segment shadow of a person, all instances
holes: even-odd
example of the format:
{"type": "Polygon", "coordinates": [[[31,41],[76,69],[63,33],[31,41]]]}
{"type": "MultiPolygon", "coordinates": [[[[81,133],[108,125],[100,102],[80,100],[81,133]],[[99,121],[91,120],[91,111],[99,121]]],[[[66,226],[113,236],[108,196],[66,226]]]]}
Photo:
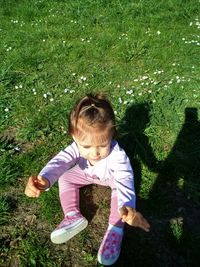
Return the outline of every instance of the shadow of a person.
{"type": "Polygon", "coordinates": [[[134,169],[135,182],[136,192],[140,192],[141,178],[141,162],[143,162],[150,170],[155,171],[157,168],[158,162],[155,156],[149,143],[148,137],[143,133],[148,126],[149,122],[149,115],[150,107],[148,103],[141,103],[139,104],[130,106],[126,111],[125,115],[121,123],[119,128],[119,132],[118,141],[121,147],[125,149],[126,152],[129,157],[134,169]]]}
{"type": "Polygon", "coordinates": [[[197,108],[185,108],[185,121],[179,133],[171,151],[166,159],[162,162],[158,163],[149,144],[148,139],[144,133],[145,128],[149,121],[148,114],[149,109],[146,103],[141,105],[133,106],[127,110],[125,118],[127,127],[122,129],[128,130],[126,135],[118,141],[126,150],[134,167],[136,180],[136,192],[139,192],[141,180],[141,169],[140,162],[144,163],[153,171],[158,171],[158,175],[150,193],[148,199],[142,208],[142,213],[146,207],[150,210],[153,223],[156,228],[148,237],[137,230],[129,227],[124,239],[120,258],[116,266],[176,266],[198,266],[199,259],[200,233],[198,225],[200,220],[199,201],[199,195],[200,181],[198,178],[200,171],[200,138],[200,122],[198,122],[197,108]],[[198,237],[194,243],[193,237],[198,233],[198,237]],[[187,245],[190,241],[190,246],[187,245]],[[171,225],[169,228],[169,221],[171,225]]]}
{"type": "MultiPolygon", "coordinates": [[[[152,203],[159,201],[159,205],[163,205],[165,215],[167,210],[171,210],[173,207],[173,210],[179,206],[178,204],[174,207],[176,200],[175,195],[181,195],[185,198],[193,200],[198,202],[199,195],[197,191],[200,184],[198,177],[199,175],[200,167],[199,163],[200,159],[200,122],[198,122],[197,112],[197,108],[185,108],[185,120],[181,130],[180,131],[174,144],[173,147],[168,156],[163,162],[161,168],[160,166],[159,174],[156,180],[150,193],[149,198],[152,203]]],[[[184,204],[181,201],[180,205],[184,204]]],[[[157,210],[158,204],[156,208],[157,210]]]]}
{"type": "Polygon", "coordinates": [[[197,108],[185,108],[185,121],[168,156],[163,162],[156,180],[149,195],[149,204],[152,212],[157,211],[160,218],[165,218],[166,224],[166,239],[168,247],[171,251],[173,250],[179,256],[184,258],[183,262],[181,266],[199,266],[200,262],[199,252],[200,246],[200,229],[199,231],[200,213],[199,207],[200,201],[200,181],[199,177],[200,171],[200,123],[198,120],[197,108]],[[199,237],[196,241],[194,237],[199,237]],[[198,258],[198,264],[195,262],[198,258]]]}

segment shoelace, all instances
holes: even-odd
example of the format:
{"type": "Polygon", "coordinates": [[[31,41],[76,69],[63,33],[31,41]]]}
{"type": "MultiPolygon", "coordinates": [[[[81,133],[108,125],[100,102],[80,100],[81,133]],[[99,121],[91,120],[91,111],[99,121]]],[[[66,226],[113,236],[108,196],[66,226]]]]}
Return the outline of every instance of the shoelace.
{"type": "Polygon", "coordinates": [[[75,221],[83,217],[79,214],[74,214],[76,215],[69,216],[67,215],[64,219],[58,226],[60,228],[66,225],[70,225],[71,224],[75,221]]]}

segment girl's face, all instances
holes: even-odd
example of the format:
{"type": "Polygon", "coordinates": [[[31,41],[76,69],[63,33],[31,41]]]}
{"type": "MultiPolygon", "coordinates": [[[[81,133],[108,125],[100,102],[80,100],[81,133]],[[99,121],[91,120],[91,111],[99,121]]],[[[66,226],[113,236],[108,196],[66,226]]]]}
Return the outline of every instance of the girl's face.
{"type": "Polygon", "coordinates": [[[106,139],[103,140],[100,135],[96,134],[94,138],[94,135],[90,133],[89,133],[83,138],[79,138],[78,136],[73,136],[73,138],[77,145],[81,156],[89,161],[91,165],[95,165],[96,163],[102,159],[106,158],[109,155],[110,151],[111,138],[110,137],[106,139]]]}

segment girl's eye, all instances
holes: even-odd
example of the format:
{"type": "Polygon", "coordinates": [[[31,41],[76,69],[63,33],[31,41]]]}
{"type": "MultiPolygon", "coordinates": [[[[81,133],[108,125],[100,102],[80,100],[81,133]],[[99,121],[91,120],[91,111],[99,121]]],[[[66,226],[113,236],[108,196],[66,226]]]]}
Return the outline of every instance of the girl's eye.
{"type": "Polygon", "coordinates": [[[83,146],[84,149],[89,149],[91,147],[89,146],[83,146]]]}

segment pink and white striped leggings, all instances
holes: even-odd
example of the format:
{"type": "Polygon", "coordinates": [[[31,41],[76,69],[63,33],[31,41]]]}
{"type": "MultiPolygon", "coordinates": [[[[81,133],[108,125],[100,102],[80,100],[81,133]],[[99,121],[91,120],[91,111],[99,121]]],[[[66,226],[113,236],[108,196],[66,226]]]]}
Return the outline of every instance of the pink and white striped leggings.
{"type": "Polygon", "coordinates": [[[82,169],[77,165],[75,165],[75,166],[66,172],[60,177],[58,181],[59,185],[59,192],[61,204],[64,214],[65,216],[68,212],[73,211],[75,211],[80,212],[79,203],[79,189],[84,186],[92,184],[96,184],[110,187],[112,191],[111,197],[110,214],[109,219],[109,223],[116,226],[123,227],[124,223],[121,220],[118,209],[117,195],[117,191],[113,179],[110,179],[105,181],[101,181],[97,178],[95,179],[91,177],[84,173],[82,169]]]}

